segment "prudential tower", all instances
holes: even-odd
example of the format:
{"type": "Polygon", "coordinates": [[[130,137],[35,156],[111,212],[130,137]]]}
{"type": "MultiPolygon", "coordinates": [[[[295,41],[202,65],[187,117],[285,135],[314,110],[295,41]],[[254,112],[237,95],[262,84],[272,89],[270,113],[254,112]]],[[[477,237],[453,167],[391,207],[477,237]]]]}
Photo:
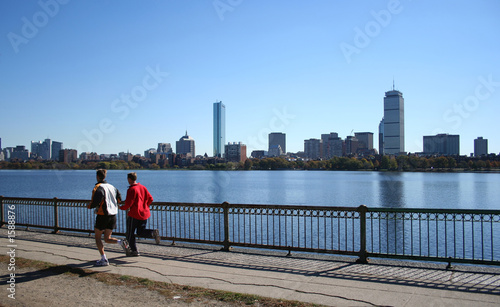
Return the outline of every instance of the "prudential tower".
{"type": "Polygon", "coordinates": [[[401,92],[395,89],[393,84],[393,89],[385,93],[384,102],[384,125],[383,129],[384,133],[384,154],[389,155],[394,154],[398,154],[405,151],[404,144],[404,99],[401,92]]]}

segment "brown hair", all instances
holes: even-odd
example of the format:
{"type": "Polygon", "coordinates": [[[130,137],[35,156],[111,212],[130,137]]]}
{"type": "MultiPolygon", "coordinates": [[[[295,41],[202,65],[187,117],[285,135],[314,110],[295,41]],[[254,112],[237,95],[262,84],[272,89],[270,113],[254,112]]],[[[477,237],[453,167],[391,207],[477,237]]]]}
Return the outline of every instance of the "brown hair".
{"type": "Polygon", "coordinates": [[[127,174],[127,178],[128,178],[135,182],[137,179],[137,174],[134,172],[129,173],[127,174]]]}
{"type": "Polygon", "coordinates": [[[98,169],[96,173],[97,176],[100,180],[104,180],[106,177],[107,170],[105,169],[98,169]]]}

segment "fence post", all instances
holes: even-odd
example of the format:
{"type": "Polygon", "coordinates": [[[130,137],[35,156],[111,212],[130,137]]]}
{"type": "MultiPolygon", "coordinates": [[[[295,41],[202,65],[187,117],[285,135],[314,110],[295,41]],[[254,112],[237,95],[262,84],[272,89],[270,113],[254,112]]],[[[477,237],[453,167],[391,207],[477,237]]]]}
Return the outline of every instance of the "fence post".
{"type": "Polygon", "coordinates": [[[362,264],[366,264],[368,263],[366,247],[366,214],[368,210],[368,208],[364,205],[360,205],[357,209],[360,215],[360,245],[359,258],[355,261],[358,263],[362,264]]]}
{"type": "Polygon", "coordinates": [[[4,224],[6,224],[4,218],[4,209],[3,196],[0,196],[0,227],[3,227],[4,224]]]}
{"type": "Polygon", "coordinates": [[[56,197],[54,197],[54,231],[51,233],[55,233],[54,234],[59,232],[59,226],[58,219],[59,221],[58,210],[58,198],[56,197]]]}
{"type": "Polygon", "coordinates": [[[228,251],[230,250],[229,235],[229,206],[230,206],[228,202],[224,202],[222,205],[224,216],[224,234],[223,251],[228,251]]]}

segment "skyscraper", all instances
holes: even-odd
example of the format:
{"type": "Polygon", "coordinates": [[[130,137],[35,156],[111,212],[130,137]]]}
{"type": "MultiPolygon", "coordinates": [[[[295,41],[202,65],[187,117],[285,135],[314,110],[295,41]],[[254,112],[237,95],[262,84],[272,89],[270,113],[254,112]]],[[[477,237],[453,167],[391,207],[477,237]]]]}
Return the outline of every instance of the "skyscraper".
{"type": "Polygon", "coordinates": [[[269,155],[272,156],[278,156],[277,152],[281,149],[282,154],[286,154],[286,133],[274,132],[269,134],[269,155]]]}
{"type": "Polygon", "coordinates": [[[225,138],[225,106],[221,101],[213,103],[213,157],[222,157],[224,152],[225,138]]]}
{"type": "Polygon", "coordinates": [[[384,102],[384,125],[383,129],[384,137],[383,144],[384,142],[384,154],[397,154],[405,151],[404,142],[404,99],[401,92],[394,89],[394,84],[393,86],[393,90],[385,93],[384,102]]]}
{"type": "Polygon", "coordinates": [[[179,154],[190,156],[193,158],[195,157],[195,142],[193,138],[188,135],[187,130],[185,136],[181,137],[176,143],[176,153],[179,154]]]}
{"type": "Polygon", "coordinates": [[[312,159],[319,159],[321,155],[321,140],[312,138],[308,140],[304,140],[304,152],[306,157],[312,159]]]}
{"type": "Polygon", "coordinates": [[[384,119],[383,117],[379,125],[379,153],[380,155],[384,155],[384,119]]]}
{"type": "Polygon", "coordinates": [[[478,138],[474,140],[474,156],[479,157],[484,155],[488,155],[488,141],[487,139],[483,139],[483,137],[478,137],[478,138]]]}
{"type": "Polygon", "coordinates": [[[51,156],[51,160],[58,161],[59,159],[59,154],[60,152],[63,148],[63,144],[62,142],[54,141],[52,143],[51,156]]]}
{"type": "Polygon", "coordinates": [[[40,141],[36,142],[32,141],[31,144],[31,151],[32,155],[38,157],[36,158],[41,158],[45,160],[50,160],[51,156],[51,152],[52,142],[50,139],[45,139],[44,143],[40,141]]]}

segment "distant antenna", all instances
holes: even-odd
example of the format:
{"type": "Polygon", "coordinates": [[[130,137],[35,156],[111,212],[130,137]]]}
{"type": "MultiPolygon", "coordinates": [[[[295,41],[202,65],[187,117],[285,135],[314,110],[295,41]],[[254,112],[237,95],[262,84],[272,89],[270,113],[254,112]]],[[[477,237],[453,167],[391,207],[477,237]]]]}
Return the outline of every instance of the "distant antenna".
{"type": "Polygon", "coordinates": [[[393,79],[393,92],[395,89],[395,85],[394,76],[393,79]]]}

